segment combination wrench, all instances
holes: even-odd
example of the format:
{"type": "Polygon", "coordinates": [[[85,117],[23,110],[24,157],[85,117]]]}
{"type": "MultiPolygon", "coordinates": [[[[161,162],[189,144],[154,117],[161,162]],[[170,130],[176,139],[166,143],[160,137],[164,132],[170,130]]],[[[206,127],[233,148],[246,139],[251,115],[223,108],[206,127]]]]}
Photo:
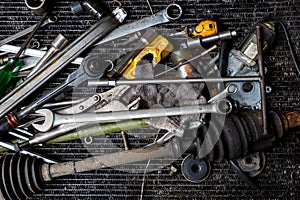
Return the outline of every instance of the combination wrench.
{"type": "MultiPolygon", "coordinates": [[[[57,73],[73,60],[81,54],[81,53],[98,40],[102,38],[121,23],[125,18],[128,14],[121,8],[116,8],[111,15],[109,15],[100,20],[87,31],[64,49],[64,50],[59,53],[33,75],[26,79],[20,86],[22,87],[14,95],[2,104],[0,105],[1,117],[9,110],[13,109],[15,105],[23,100],[57,73]]],[[[27,106],[23,109],[16,113],[11,113],[3,117],[0,121],[0,132],[1,136],[5,135],[9,130],[18,126],[20,121],[33,112],[39,108],[51,99],[55,97],[65,90],[69,86],[63,84],[56,89],[39,99],[38,99],[27,106]]]]}
{"type": "MultiPolygon", "coordinates": [[[[31,26],[28,28],[4,39],[0,41],[0,46],[1,46],[15,40],[28,34],[32,32],[36,26],[36,24],[32,26],[31,26]]],[[[51,16],[49,17],[42,23],[40,27],[46,26],[46,25],[55,23],[57,21],[57,17],[55,16],[51,16]]]]}
{"type": "Polygon", "coordinates": [[[35,112],[45,118],[44,122],[41,124],[33,124],[34,128],[42,132],[47,131],[61,124],[76,123],[90,122],[95,123],[102,123],[113,122],[131,119],[139,119],[160,117],[171,116],[184,115],[188,115],[204,113],[210,113],[227,114],[231,112],[232,108],[231,103],[227,100],[219,100],[210,104],[202,105],[188,106],[161,108],[141,109],[137,110],[125,111],[103,112],[99,113],[82,113],[71,115],[63,115],[54,113],[48,109],[40,109],[35,112]]]}
{"type": "MultiPolygon", "coordinates": [[[[7,95],[8,96],[2,97],[6,100],[1,100],[0,111],[0,117],[2,117],[10,111],[14,109],[17,104],[21,102],[44,83],[57,73],[68,63],[76,58],[82,51],[86,49],[90,45],[86,45],[85,44],[86,48],[81,48],[75,55],[71,57],[70,55],[66,56],[68,59],[63,61],[65,63],[56,62],[64,53],[69,54],[71,53],[65,53],[71,49],[69,45],[66,49],[47,63],[44,68],[39,70],[39,72],[42,72],[38,78],[32,76],[25,81],[20,85],[12,92],[7,95]]],[[[176,4],[170,4],[167,8],[161,11],[154,15],[147,17],[141,19],[131,23],[123,25],[119,27],[118,32],[112,32],[119,38],[125,35],[148,28],[155,25],[165,23],[172,20],[178,19],[182,15],[182,10],[180,6],[176,4]],[[173,13],[174,9],[176,11],[176,15],[174,17],[173,13]]],[[[111,32],[108,36],[109,40],[103,40],[106,42],[116,38],[112,36],[111,32]]],[[[83,37],[87,35],[87,33],[80,37],[72,43],[79,42],[83,37]]],[[[3,123],[0,122],[0,130],[7,130],[1,128],[3,123]]],[[[97,40],[101,39],[101,43],[103,37],[99,36],[97,40]]],[[[69,86],[63,85],[64,89],[69,86]]],[[[63,91],[59,90],[56,95],[63,91]]],[[[76,76],[79,74],[73,74],[76,76]]],[[[77,77],[73,77],[74,79],[77,77]]]]}

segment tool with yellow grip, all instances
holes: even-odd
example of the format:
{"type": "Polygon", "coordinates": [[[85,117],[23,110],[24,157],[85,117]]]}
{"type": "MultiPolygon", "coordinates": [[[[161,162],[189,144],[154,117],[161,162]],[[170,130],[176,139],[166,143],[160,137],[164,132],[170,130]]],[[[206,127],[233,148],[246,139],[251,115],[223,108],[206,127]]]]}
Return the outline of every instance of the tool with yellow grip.
{"type": "Polygon", "coordinates": [[[142,50],[138,53],[136,57],[132,58],[127,64],[122,72],[123,77],[127,78],[128,79],[134,79],[135,77],[135,69],[137,65],[137,63],[141,61],[144,57],[149,55],[153,57],[152,62],[153,66],[157,65],[160,61],[166,57],[173,49],[173,47],[171,43],[164,37],[162,35],[158,35],[155,39],[142,50]]]}
{"type": "Polygon", "coordinates": [[[105,75],[110,78],[122,76],[127,79],[135,79],[135,70],[137,63],[146,58],[151,60],[153,66],[157,65],[160,61],[166,57],[173,49],[173,45],[164,37],[152,29],[148,29],[141,37],[139,41],[136,42],[136,50],[130,52],[125,55],[122,59],[111,71],[105,75]]]}
{"type": "Polygon", "coordinates": [[[213,35],[217,33],[218,32],[217,28],[217,24],[216,21],[208,20],[203,20],[205,21],[201,21],[198,25],[194,26],[189,26],[185,27],[184,31],[185,35],[185,37],[205,37],[213,35]]]}

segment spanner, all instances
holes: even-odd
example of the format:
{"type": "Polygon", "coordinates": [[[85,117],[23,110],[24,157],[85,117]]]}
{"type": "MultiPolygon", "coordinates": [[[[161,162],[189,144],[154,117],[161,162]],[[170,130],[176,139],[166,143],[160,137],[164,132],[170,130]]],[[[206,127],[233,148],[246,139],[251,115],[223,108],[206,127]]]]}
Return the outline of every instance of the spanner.
{"type": "MultiPolygon", "coordinates": [[[[34,25],[30,27],[13,35],[6,38],[0,41],[0,46],[1,46],[17,39],[28,34],[33,31],[36,25],[34,25]]],[[[55,23],[57,21],[57,17],[55,16],[51,16],[49,17],[45,20],[41,26],[41,27],[45,26],[49,24],[55,23]]]]}
{"type": "Polygon", "coordinates": [[[235,94],[238,90],[237,86],[234,84],[229,84],[224,90],[213,97],[208,101],[208,103],[215,102],[213,101],[219,100],[231,95],[235,94]]]}
{"type": "Polygon", "coordinates": [[[121,8],[116,8],[111,15],[109,15],[101,20],[100,20],[88,30],[59,53],[33,75],[20,84],[17,92],[3,103],[0,106],[1,117],[0,122],[0,135],[1,137],[7,133],[10,129],[14,128],[19,125],[19,122],[31,113],[38,109],[47,102],[58,95],[66,89],[67,89],[69,85],[63,84],[59,86],[41,98],[33,102],[17,113],[11,113],[3,117],[7,112],[13,109],[16,105],[27,97],[38,88],[67,65],[86,49],[99,39],[103,38],[107,34],[121,23],[127,15],[126,11],[121,8]]]}
{"type": "MultiPolygon", "coordinates": [[[[125,35],[159,24],[164,23],[178,18],[182,15],[182,10],[180,6],[176,4],[170,4],[167,8],[160,12],[152,16],[143,18],[132,23],[126,24],[120,27],[119,31],[116,34],[119,36],[117,38],[124,36],[124,32],[126,33],[125,35]],[[172,11],[177,10],[176,16],[172,15],[172,11]],[[136,27],[132,26],[135,24],[138,26],[136,27]]],[[[13,95],[10,93],[8,94],[9,98],[4,97],[6,101],[1,101],[0,110],[0,117],[2,117],[10,111],[14,109],[18,103],[19,103],[40,86],[56,73],[66,65],[64,64],[58,68],[52,69],[48,67],[49,73],[44,73],[43,77],[37,81],[37,78],[30,78],[23,82],[18,88],[18,93],[13,95]]],[[[57,56],[47,63],[51,63],[56,62],[52,65],[60,65],[54,60],[60,57],[57,56]]],[[[61,90],[56,92],[59,94],[64,88],[69,86],[63,85],[61,90]]],[[[83,36],[76,40],[76,42],[82,40],[83,36]]],[[[84,50],[80,50],[80,52],[76,53],[76,57],[77,56],[84,50]]],[[[0,122],[0,129],[3,133],[3,129],[0,122]]],[[[74,60],[69,58],[70,55],[68,55],[68,60],[74,60]]],[[[107,36],[112,37],[112,33],[107,36]]],[[[13,116],[8,116],[11,120],[13,116]]],[[[74,74],[76,76],[83,74],[74,74]]],[[[70,49],[65,49],[66,51],[70,49]]],[[[58,55],[61,56],[62,53],[58,55]]],[[[4,129],[8,129],[7,127],[4,129]]],[[[107,42],[107,37],[106,40],[107,42]]]]}
{"type": "Polygon", "coordinates": [[[38,130],[44,132],[49,130],[61,124],[74,123],[91,122],[95,123],[114,122],[123,120],[134,119],[138,119],[158,117],[172,116],[181,115],[187,115],[203,113],[210,113],[227,114],[232,111],[232,106],[230,102],[226,100],[222,99],[217,101],[210,104],[193,106],[172,107],[168,108],[160,108],[142,109],[130,111],[117,111],[113,112],[93,113],[82,113],[71,115],[62,115],[54,113],[48,109],[40,109],[35,112],[46,118],[45,119],[43,124],[33,124],[33,127],[38,130]]]}
{"type": "MultiPolygon", "coordinates": [[[[97,112],[105,112],[109,110],[114,111],[120,108],[113,101],[124,94],[124,93],[130,89],[130,86],[118,86],[108,91],[98,94],[93,95],[84,101],[65,109],[58,110],[57,113],[62,114],[73,114],[82,112],[93,107],[97,107],[92,111],[97,112]],[[97,99],[93,98],[97,96],[97,99]],[[82,107],[84,108],[79,108],[82,107]]],[[[21,147],[43,143],[60,136],[68,132],[91,124],[89,123],[69,123],[67,124],[62,124],[45,133],[39,134],[33,138],[19,145],[21,147]]]]}

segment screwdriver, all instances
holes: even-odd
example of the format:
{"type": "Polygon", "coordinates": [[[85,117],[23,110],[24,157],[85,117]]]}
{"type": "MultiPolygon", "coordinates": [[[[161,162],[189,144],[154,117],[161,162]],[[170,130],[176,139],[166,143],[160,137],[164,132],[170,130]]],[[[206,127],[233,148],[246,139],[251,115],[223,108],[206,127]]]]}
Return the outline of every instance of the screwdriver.
{"type": "Polygon", "coordinates": [[[46,18],[48,14],[49,13],[45,13],[38,22],[33,30],[29,35],[26,40],[22,45],[21,47],[15,56],[9,59],[6,65],[4,65],[0,71],[0,97],[2,97],[6,92],[8,88],[10,88],[13,83],[17,81],[12,80],[15,76],[16,77],[18,72],[22,66],[22,64],[18,61],[21,55],[33,37],[35,33],[42,24],[43,22],[46,18]]]}

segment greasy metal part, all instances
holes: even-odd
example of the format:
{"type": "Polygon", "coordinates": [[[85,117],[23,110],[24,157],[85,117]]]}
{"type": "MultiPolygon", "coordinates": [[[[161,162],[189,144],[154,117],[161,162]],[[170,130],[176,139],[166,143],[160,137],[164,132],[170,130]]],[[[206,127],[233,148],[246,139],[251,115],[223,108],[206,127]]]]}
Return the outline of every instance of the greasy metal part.
{"type": "Polygon", "coordinates": [[[143,79],[139,80],[135,79],[131,80],[88,80],[88,86],[92,87],[101,86],[110,86],[129,85],[134,85],[155,84],[172,84],[193,83],[198,83],[203,82],[207,83],[222,82],[235,82],[256,81],[260,81],[260,77],[256,76],[254,77],[232,77],[216,78],[190,79],[143,79]]]}
{"type": "Polygon", "coordinates": [[[195,183],[199,183],[205,180],[206,180],[210,173],[211,169],[210,164],[205,158],[203,159],[199,159],[195,158],[195,155],[189,154],[190,155],[186,156],[182,162],[181,167],[181,171],[184,177],[189,181],[195,183]]]}
{"type": "Polygon", "coordinates": [[[30,72],[27,76],[28,77],[32,75],[41,68],[41,66],[45,64],[53,55],[62,49],[67,45],[68,41],[62,34],[58,34],[56,38],[55,38],[51,44],[51,47],[49,49],[39,61],[36,65],[30,72]]]}
{"type": "MultiPolygon", "coordinates": [[[[45,51],[40,49],[41,50],[36,49],[26,48],[23,52],[23,54],[21,55],[33,57],[42,58],[46,53],[45,51]]],[[[3,51],[11,53],[17,53],[19,50],[21,48],[13,45],[9,45],[5,44],[7,45],[0,46],[0,51],[3,51]]],[[[83,62],[81,61],[84,59],[79,57],[77,58],[70,63],[74,64],[79,65],[83,62]]]]}
{"type": "Polygon", "coordinates": [[[233,171],[244,181],[248,184],[254,189],[258,190],[260,189],[257,183],[252,179],[245,174],[233,160],[229,160],[230,166],[232,170],[233,171]]]}
{"type": "Polygon", "coordinates": [[[176,144],[171,142],[164,145],[157,145],[155,144],[144,147],[143,148],[126,151],[124,151],[87,158],[79,161],[73,161],[55,164],[48,167],[51,169],[42,172],[43,177],[49,178],[49,173],[51,178],[54,178],[92,170],[112,167],[120,165],[125,164],[133,163],[150,159],[154,159],[166,157],[176,159],[181,155],[179,154],[176,144]]]}
{"type": "Polygon", "coordinates": [[[263,38],[262,29],[260,25],[256,26],[257,43],[258,61],[259,74],[261,78],[260,83],[261,104],[262,113],[263,127],[263,135],[268,135],[268,121],[267,114],[268,116],[267,107],[266,86],[265,83],[265,73],[263,63],[263,38]]]}
{"type": "MultiPolygon", "coordinates": [[[[36,24],[32,26],[11,36],[8,37],[0,41],[0,46],[4,46],[3,45],[15,40],[32,32],[36,26],[36,24]]],[[[49,17],[42,23],[40,27],[46,26],[46,25],[54,23],[57,21],[57,17],[55,16],[51,16],[49,17]]]]}
{"type": "Polygon", "coordinates": [[[30,9],[35,13],[39,15],[41,15],[49,11],[51,1],[49,0],[25,0],[25,2],[26,6],[30,9]]]}
{"type": "MultiPolygon", "coordinates": [[[[119,8],[113,11],[113,15],[108,16],[99,21],[87,31],[49,61],[39,71],[34,74],[36,75],[30,77],[21,84],[19,86],[17,92],[4,102],[0,106],[1,113],[0,114],[2,117],[11,110],[15,108],[15,106],[27,97],[38,88],[48,80],[62,69],[91,45],[97,40],[102,38],[112,30],[120,23],[121,23],[126,12],[122,9],[119,8]]],[[[48,94],[37,100],[33,102],[28,106],[16,114],[10,114],[8,120],[12,119],[10,120],[18,121],[22,119],[30,113],[44,104],[49,100],[56,96],[66,89],[68,85],[63,84],[48,94]]],[[[1,133],[4,134],[11,128],[6,118],[2,118],[0,125],[1,133]]]]}
{"type": "Polygon", "coordinates": [[[182,9],[178,4],[172,3],[167,6],[167,8],[155,14],[130,23],[125,24],[114,30],[104,38],[95,45],[97,45],[122,37],[129,34],[137,32],[156,25],[168,22],[174,20],[178,19],[182,14],[182,9]]]}
{"type": "Polygon", "coordinates": [[[282,126],[284,129],[284,131],[286,131],[293,128],[298,127],[300,126],[300,110],[295,111],[284,114],[281,114],[279,115],[281,120],[282,126]]]}
{"type": "Polygon", "coordinates": [[[40,114],[46,118],[43,124],[33,124],[33,127],[38,130],[44,132],[49,130],[52,128],[61,124],[71,123],[92,122],[96,123],[97,122],[101,123],[108,122],[113,122],[130,119],[138,119],[158,117],[168,116],[185,115],[204,113],[210,113],[227,114],[231,112],[232,106],[230,102],[226,100],[220,100],[207,105],[191,106],[187,106],[164,108],[159,108],[143,109],[127,111],[119,111],[99,113],[82,113],[71,115],[62,115],[54,113],[50,110],[45,109],[37,110],[36,113],[40,114]]]}
{"type": "Polygon", "coordinates": [[[245,157],[237,159],[237,162],[241,170],[247,173],[250,177],[254,177],[260,174],[263,170],[265,166],[266,162],[265,154],[262,152],[258,152],[248,155],[245,157]]]}
{"type": "Polygon", "coordinates": [[[226,86],[225,90],[219,93],[210,99],[207,103],[210,103],[215,101],[218,100],[225,98],[228,96],[235,94],[238,90],[236,85],[234,84],[230,84],[226,86]]]}

